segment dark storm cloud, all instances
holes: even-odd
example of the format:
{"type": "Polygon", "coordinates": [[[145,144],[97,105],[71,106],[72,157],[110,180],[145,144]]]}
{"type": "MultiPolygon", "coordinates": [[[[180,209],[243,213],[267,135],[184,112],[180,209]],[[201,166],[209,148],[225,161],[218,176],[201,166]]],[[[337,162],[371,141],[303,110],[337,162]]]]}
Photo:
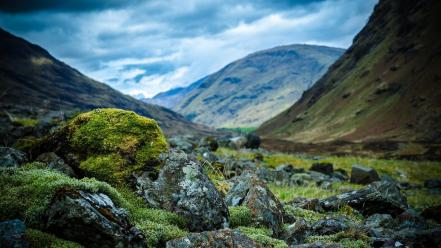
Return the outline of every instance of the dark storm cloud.
{"type": "Polygon", "coordinates": [[[24,1],[0,0],[0,27],[40,45],[57,57],[92,77],[109,84],[125,93],[148,96],[173,87],[186,85],[249,53],[279,45],[298,43],[305,43],[344,47],[348,47],[355,34],[363,27],[377,0],[273,0],[167,0],[112,0],[108,1],[88,0],[30,0],[24,1]]]}
{"type": "Polygon", "coordinates": [[[89,11],[102,10],[110,8],[115,8],[127,6],[139,2],[136,0],[2,0],[0,3],[0,11],[12,13],[34,12],[39,11],[63,11],[74,12],[89,11]]]}

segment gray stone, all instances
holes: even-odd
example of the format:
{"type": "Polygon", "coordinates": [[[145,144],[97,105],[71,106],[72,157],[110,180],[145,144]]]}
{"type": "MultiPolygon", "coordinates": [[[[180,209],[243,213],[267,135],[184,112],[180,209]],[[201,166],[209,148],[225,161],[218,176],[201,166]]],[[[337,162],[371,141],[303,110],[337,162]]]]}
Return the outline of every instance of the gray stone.
{"type": "Polygon", "coordinates": [[[374,214],[370,216],[365,220],[365,225],[370,228],[376,228],[385,227],[389,227],[389,224],[393,221],[393,217],[391,215],[387,214],[374,214]]]}
{"type": "Polygon", "coordinates": [[[378,174],[374,169],[361,166],[362,165],[353,165],[352,168],[350,182],[356,184],[368,184],[380,180],[380,178],[378,174]]]}
{"type": "Polygon", "coordinates": [[[427,188],[436,189],[441,189],[441,179],[429,179],[424,182],[424,186],[427,188]]]}
{"type": "Polygon", "coordinates": [[[333,164],[331,163],[313,163],[310,169],[312,171],[314,171],[322,173],[327,175],[331,175],[332,174],[334,170],[333,169],[333,164]]]}
{"type": "Polygon", "coordinates": [[[24,248],[29,247],[29,243],[26,239],[25,234],[26,229],[25,225],[21,220],[15,219],[16,220],[12,220],[1,222],[0,223],[0,247],[9,248],[24,248]]]}
{"type": "Polygon", "coordinates": [[[44,153],[39,155],[36,160],[36,161],[41,162],[47,164],[48,168],[56,170],[67,175],[71,177],[75,177],[76,175],[73,169],[68,165],[64,162],[65,161],[53,152],[47,152],[49,153],[44,153]]]}
{"type": "Polygon", "coordinates": [[[229,217],[228,210],[222,198],[222,196],[208,177],[198,161],[190,159],[184,152],[172,150],[167,154],[163,154],[162,158],[164,165],[160,171],[159,176],[156,181],[152,181],[145,175],[138,177],[136,183],[137,193],[152,207],[166,209],[176,213],[189,219],[190,224],[189,229],[192,231],[201,231],[218,229],[227,226],[229,217]]]}
{"type": "Polygon", "coordinates": [[[348,205],[364,214],[362,215],[368,216],[377,213],[389,214],[393,216],[397,216],[403,212],[408,208],[406,198],[402,195],[398,186],[394,183],[382,181],[378,181],[366,186],[362,189],[345,193],[322,200],[321,203],[322,207],[326,210],[335,210],[345,205],[348,205]]]}
{"type": "Polygon", "coordinates": [[[107,195],[100,193],[91,193],[83,191],[67,190],[58,192],[47,210],[46,217],[45,230],[67,240],[71,240],[88,247],[145,247],[145,242],[144,238],[139,230],[129,223],[126,210],[116,207],[112,201],[107,195]]]}
{"type": "Polygon", "coordinates": [[[215,137],[209,136],[205,137],[203,137],[199,142],[198,146],[201,147],[205,147],[209,149],[209,151],[216,151],[218,149],[219,145],[215,137]]]}
{"type": "Polygon", "coordinates": [[[327,235],[334,234],[339,232],[348,230],[350,226],[346,224],[347,220],[342,218],[330,218],[328,219],[323,219],[318,221],[313,224],[312,229],[313,233],[316,235],[327,235]]]}
{"type": "Polygon", "coordinates": [[[299,218],[295,223],[287,227],[287,229],[284,233],[283,235],[283,239],[290,245],[295,244],[299,244],[303,243],[305,238],[311,233],[311,227],[303,218],[299,218]]]}
{"type": "Polygon", "coordinates": [[[229,140],[229,146],[230,148],[238,150],[244,148],[246,143],[247,143],[247,138],[243,136],[236,136],[238,137],[234,137],[229,140]]]}
{"type": "Polygon", "coordinates": [[[25,153],[22,152],[18,150],[8,147],[0,147],[0,167],[18,167],[22,164],[27,162],[28,161],[25,153]]]}
{"type": "Polygon", "coordinates": [[[181,238],[169,241],[166,244],[166,248],[199,248],[203,247],[218,248],[255,248],[261,247],[248,237],[236,230],[226,229],[214,231],[209,232],[195,233],[191,234],[186,237],[181,238]]]}
{"type": "Polygon", "coordinates": [[[179,149],[180,150],[184,151],[187,153],[191,153],[196,147],[196,143],[193,141],[192,141],[191,137],[181,136],[175,136],[168,139],[168,144],[169,142],[170,147],[179,149]]]}
{"type": "Polygon", "coordinates": [[[254,223],[258,226],[265,226],[271,228],[274,236],[278,236],[281,234],[283,225],[283,218],[285,214],[283,207],[279,201],[269,189],[263,181],[262,181],[254,174],[247,172],[237,178],[237,182],[228,192],[225,199],[226,204],[230,206],[246,206],[251,210],[254,223]]]}

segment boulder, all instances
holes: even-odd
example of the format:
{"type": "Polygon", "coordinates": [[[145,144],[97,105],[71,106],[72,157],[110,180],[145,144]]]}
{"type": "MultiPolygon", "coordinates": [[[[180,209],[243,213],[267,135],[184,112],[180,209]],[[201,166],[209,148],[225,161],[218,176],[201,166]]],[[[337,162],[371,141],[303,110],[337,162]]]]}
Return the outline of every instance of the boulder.
{"type": "Polygon", "coordinates": [[[249,149],[258,149],[260,145],[261,141],[260,137],[255,134],[251,133],[249,134],[247,134],[246,139],[245,147],[249,149]]]}
{"type": "Polygon", "coordinates": [[[25,236],[26,227],[25,225],[21,220],[15,219],[16,220],[12,220],[1,222],[0,223],[0,247],[11,248],[25,248],[29,247],[29,244],[25,236]]]}
{"type": "Polygon", "coordinates": [[[247,143],[247,138],[243,136],[238,136],[236,137],[230,138],[229,142],[229,146],[230,148],[238,150],[244,148],[246,143],[247,143]]]}
{"type": "Polygon", "coordinates": [[[352,168],[350,182],[356,184],[368,184],[380,180],[380,178],[376,170],[359,165],[353,165],[352,168]]]}
{"type": "Polygon", "coordinates": [[[36,161],[41,162],[47,164],[48,168],[56,170],[67,175],[71,177],[75,177],[76,175],[72,168],[63,161],[65,160],[62,159],[57,155],[53,152],[47,152],[49,153],[44,153],[39,155],[36,160],[36,161]]]}
{"type": "Polygon", "coordinates": [[[389,224],[392,223],[393,219],[393,218],[391,215],[387,214],[374,214],[370,216],[365,220],[365,225],[370,228],[376,228],[389,227],[389,224]]]}
{"type": "Polygon", "coordinates": [[[226,229],[214,231],[209,232],[195,233],[191,234],[186,237],[181,238],[169,241],[166,244],[166,248],[198,248],[202,247],[225,248],[252,248],[261,247],[248,237],[236,230],[226,229]]]}
{"type": "Polygon", "coordinates": [[[399,187],[394,183],[382,181],[378,181],[366,186],[362,189],[345,193],[322,200],[321,203],[322,207],[326,210],[335,210],[345,205],[348,205],[364,214],[362,215],[368,216],[377,213],[389,214],[393,216],[399,215],[407,209],[407,200],[401,193],[399,187]]]}
{"type": "Polygon", "coordinates": [[[395,232],[392,239],[399,243],[403,244],[402,247],[441,247],[441,227],[436,227],[434,228],[427,229],[413,228],[406,228],[395,232]]]}
{"type": "Polygon", "coordinates": [[[245,206],[251,209],[253,221],[257,226],[265,226],[271,228],[273,236],[278,236],[281,234],[283,225],[283,218],[285,214],[282,204],[279,201],[269,189],[264,182],[259,179],[256,175],[249,172],[244,172],[241,176],[237,177],[236,183],[228,192],[225,198],[225,201],[228,206],[245,206]]]}
{"type": "Polygon", "coordinates": [[[46,217],[45,230],[67,240],[71,240],[88,247],[145,247],[145,241],[143,236],[140,231],[129,223],[126,210],[116,207],[111,199],[106,195],[102,193],[91,193],[79,190],[65,190],[57,193],[46,213],[46,217]]]}
{"type": "Polygon", "coordinates": [[[193,142],[192,142],[190,138],[185,136],[175,136],[168,139],[168,144],[169,142],[170,147],[178,149],[187,152],[185,153],[190,153],[196,148],[196,144],[193,142]]]}
{"type": "Polygon", "coordinates": [[[18,150],[8,147],[0,147],[0,167],[18,167],[22,164],[27,162],[27,159],[26,154],[18,150]]]}
{"type": "Polygon", "coordinates": [[[257,167],[256,163],[250,160],[244,159],[224,158],[220,160],[217,161],[222,164],[223,164],[224,171],[224,176],[227,178],[231,178],[238,175],[241,175],[243,171],[248,171],[246,170],[252,171],[256,171],[257,167]]]}
{"type": "Polygon", "coordinates": [[[48,136],[32,149],[32,156],[47,152],[55,152],[81,176],[94,177],[99,180],[107,182],[113,185],[124,186],[131,184],[132,174],[147,171],[153,176],[157,176],[160,166],[157,159],[161,153],[168,150],[168,145],[162,131],[155,120],[138,115],[135,112],[109,108],[97,109],[78,115],[61,128],[48,136]]]}
{"type": "Polygon", "coordinates": [[[334,171],[333,168],[333,164],[331,163],[313,163],[310,169],[312,171],[314,171],[322,173],[327,175],[331,175],[334,171]]]}
{"type": "Polygon", "coordinates": [[[299,244],[303,243],[305,238],[310,235],[311,231],[311,227],[303,218],[299,218],[294,224],[288,226],[286,230],[283,235],[283,239],[290,245],[295,244],[299,244]]]}
{"type": "Polygon", "coordinates": [[[157,179],[153,182],[146,174],[136,178],[136,192],[152,207],[165,209],[176,213],[189,219],[190,224],[189,229],[192,231],[202,231],[218,229],[227,226],[229,217],[228,210],[222,198],[221,194],[216,188],[196,159],[192,159],[182,151],[172,150],[167,154],[163,154],[161,158],[164,164],[157,179]]]}
{"type": "Polygon", "coordinates": [[[312,225],[312,230],[315,235],[329,235],[348,230],[349,228],[350,227],[346,224],[348,220],[341,218],[330,218],[328,219],[323,219],[316,222],[312,225]]]}

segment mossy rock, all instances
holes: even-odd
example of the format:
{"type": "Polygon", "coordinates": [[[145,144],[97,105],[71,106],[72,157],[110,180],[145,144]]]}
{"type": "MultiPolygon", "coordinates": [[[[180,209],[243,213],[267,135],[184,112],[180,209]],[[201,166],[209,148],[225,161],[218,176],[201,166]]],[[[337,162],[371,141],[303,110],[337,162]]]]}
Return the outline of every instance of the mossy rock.
{"type": "Polygon", "coordinates": [[[158,125],[154,120],[138,115],[134,112],[117,109],[105,108],[107,109],[98,109],[78,115],[61,128],[56,132],[45,139],[40,145],[39,152],[49,149],[54,151],[69,163],[81,175],[95,178],[105,181],[114,185],[120,185],[125,184],[132,173],[137,172],[147,171],[154,175],[158,172],[160,163],[158,161],[159,154],[167,151],[168,145],[162,131],[158,125]],[[72,161],[72,157],[77,158],[72,161]]]}

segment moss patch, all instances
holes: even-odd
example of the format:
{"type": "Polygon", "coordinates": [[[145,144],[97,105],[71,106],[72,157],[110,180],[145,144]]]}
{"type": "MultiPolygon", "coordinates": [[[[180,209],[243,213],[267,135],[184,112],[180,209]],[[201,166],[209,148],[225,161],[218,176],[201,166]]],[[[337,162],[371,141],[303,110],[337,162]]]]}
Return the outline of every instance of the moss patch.
{"type": "Polygon", "coordinates": [[[289,246],[282,240],[276,239],[271,237],[271,230],[266,228],[260,228],[248,227],[240,226],[242,227],[238,227],[239,230],[250,238],[258,244],[265,248],[286,248],[289,246]]]}
{"type": "Polygon", "coordinates": [[[56,248],[79,248],[84,247],[76,243],[64,240],[56,237],[56,236],[42,232],[38,230],[32,229],[27,229],[26,232],[26,237],[29,241],[30,247],[35,247],[56,248]]]}
{"type": "Polygon", "coordinates": [[[244,226],[248,226],[252,225],[253,221],[252,216],[252,212],[248,207],[244,206],[237,206],[233,207],[229,207],[230,219],[230,227],[235,228],[233,227],[244,226]]]}
{"type": "Polygon", "coordinates": [[[159,154],[167,151],[168,146],[165,138],[160,128],[154,120],[140,116],[133,112],[116,109],[97,109],[92,111],[77,115],[55,134],[48,138],[46,142],[54,141],[62,144],[58,144],[61,155],[67,156],[62,152],[66,150],[77,155],[80,160],[79,169],[83,172],[85,176],[92,177],[108,182],[115,185],[123,185],[131,174],[135,172],[148,171],[154,174],[158,173],[159,167],[158,158],[159,154]]]}
{"type": "Polygon", "coordinates": [[[15,117],[17,118],[13,118],[12,122],[14,125],[26,127],[34,127],[38,125],[39,121],[36,119],[29,118],[25,118],[15,117]]]}

